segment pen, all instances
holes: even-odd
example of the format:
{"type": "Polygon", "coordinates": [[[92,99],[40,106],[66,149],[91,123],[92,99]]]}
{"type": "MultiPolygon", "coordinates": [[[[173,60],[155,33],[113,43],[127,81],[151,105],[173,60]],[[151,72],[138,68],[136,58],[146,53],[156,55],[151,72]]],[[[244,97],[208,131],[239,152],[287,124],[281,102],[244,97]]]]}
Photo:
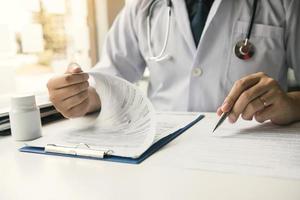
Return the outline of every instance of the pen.
{"type": "Polygon", "coordinates": [[[221,126],[221,125],[229,115],[231,111],[225,113],[223,113],[220,119],[214,129],[213,132],[220,126],[221,126]]]}

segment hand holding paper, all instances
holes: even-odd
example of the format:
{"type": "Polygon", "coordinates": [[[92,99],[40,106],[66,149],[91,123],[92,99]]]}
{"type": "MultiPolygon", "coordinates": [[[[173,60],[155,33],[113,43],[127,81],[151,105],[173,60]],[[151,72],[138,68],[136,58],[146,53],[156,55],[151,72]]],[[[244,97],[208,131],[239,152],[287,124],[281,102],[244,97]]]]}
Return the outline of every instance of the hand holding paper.
{"type": "MultiPolygon", "coordinates": [[[[45,148],[45,153],[54,153],[78,155],[91,157],[92,155],[102,159],[104,155],[124,157],[133,159],[137,158],[144,159],[145,151],[151,147],[158,149],[163,145],[169,142],[183,132],[188,128],[203,118],[203,116],[198,117],[194,116],[192,120],[184,121],[184,124],[177,121],[172,122],[171,117],[166,117],[158,123],[156,113],[149,99],[133,84],[123,79],[117,77],[94,72],[88,74],[93,77],[96,83],[95,87],[101,99],[102,108],[98,117],[91,123],[82,123],[83,119],[71,120],[72,124],[66,128],[62,128],[54,133],[29,143],[30,147],[40,147],[45,148]],[[152,147],[160,140],[159,146],[152,147]]],[[[146,155],[151,155],[152,150],[146,155]]]]}
{"type": "Polygon", "coordinates": [[[76,64],[70,64],[65,74],[61,76],[55,77],[49,80],[47,85],[49,93],[50,99],[54,105],[57,110],[62,113],[65,117],[70,118],[81,117],[88,113],[99,109],[101,105],[100,100],[94,88],[90,87],[88,82],[89,76],[88,74],[83,72],[80,67],[76,64]]]}

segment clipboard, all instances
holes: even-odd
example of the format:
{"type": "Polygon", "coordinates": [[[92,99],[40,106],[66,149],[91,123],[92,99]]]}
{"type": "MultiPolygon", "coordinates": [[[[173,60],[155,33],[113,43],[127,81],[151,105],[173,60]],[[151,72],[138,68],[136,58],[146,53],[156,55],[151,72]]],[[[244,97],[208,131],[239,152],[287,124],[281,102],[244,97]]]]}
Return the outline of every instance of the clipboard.
{"type": "Polygon", "coordinates": [[[84,159],[101,160],[115,162],[131,164],[139,164],[141,163],[156,152],[173,140],[182,134],[186,131],[205,117],[204,115],[201,115],[184,127],[179,129],[173,133],[168,135],[151,145],[143,154],[136,158],[124,157],[112,155],[109,155],[109,150],[105,151],[105,150],[101,151],[97,150],[97,151],[90,149],[88,145],[82,144],[77,145],[79,146],[73,147],[65,147],[57,146],[53,144],[48,146],[48,152],[46,147],[39,147],[25,146],[19,149],[20,152],[41,154],[57,156],[72,157],[80,158],[84,159]],[[68,149],[65,151],[63,150],[68,149]]]}

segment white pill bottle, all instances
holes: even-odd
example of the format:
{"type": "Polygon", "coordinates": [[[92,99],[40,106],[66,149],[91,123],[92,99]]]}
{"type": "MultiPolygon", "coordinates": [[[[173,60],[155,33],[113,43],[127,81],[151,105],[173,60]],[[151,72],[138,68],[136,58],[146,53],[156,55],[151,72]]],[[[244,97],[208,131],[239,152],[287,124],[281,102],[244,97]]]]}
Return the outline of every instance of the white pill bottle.
{"type": "Polygon", "coordinates": [[[10,119],[11,131],[13,138],[17,141],[26,141],[33,140],[37,138],[41,137],[41,125],[40,112],[36,104],[35,96],[33,95],[30,95],[26,96],[16,96],[11,98],[11,109],[9,115],[10,119]]]}

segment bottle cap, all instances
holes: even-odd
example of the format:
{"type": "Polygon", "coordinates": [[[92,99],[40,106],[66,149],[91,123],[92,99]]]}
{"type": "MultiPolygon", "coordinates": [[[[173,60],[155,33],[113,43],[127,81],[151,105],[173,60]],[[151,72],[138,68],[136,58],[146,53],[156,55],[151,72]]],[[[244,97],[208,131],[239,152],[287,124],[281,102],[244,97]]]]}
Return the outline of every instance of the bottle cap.
{"type": "Polygon", "coordinates": [[[18,109],[26,109],[35,108],[36,106],[36,104],[35,95],[26,95],[22,96],[13,96],[11,99],[11,108],[18,109]]]}

